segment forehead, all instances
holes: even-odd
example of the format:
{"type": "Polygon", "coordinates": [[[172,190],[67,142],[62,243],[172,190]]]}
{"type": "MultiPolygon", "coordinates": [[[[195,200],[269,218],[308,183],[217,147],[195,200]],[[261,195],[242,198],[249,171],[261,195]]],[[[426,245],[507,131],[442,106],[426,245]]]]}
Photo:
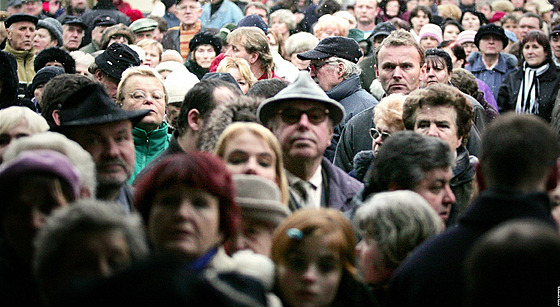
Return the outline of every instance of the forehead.
{"type": "Polygon", "coordinates": [[[293,108],[301,110],[306,110],[317,107],[322,108],[326,108],[326,107],[323,103],[315,101],[307,100],[292,100],[290,101],[282,102],[278,105],[277,109],[279,110],[289,108],[293,108]]]}
{"type": "Polygon", "coordinates": [[[31,22],[27,21],[19,21],[21,22],[17,22],[13,23],[11,27],[17,28],[24,27],[35,27],[35,24],[31,22]]]}
{"type": "Polygon", "coordinates": [[[185,5],[194,5],[199,6],[199,2],[194,0],[179,0],[176,5],[176,6],[185,5]]]}
{"type": "Polygon", "coordinates": [[[420,56],[418,51],[415,47],[407,45],[402,46],[383,46],[378,54],[378,63],[382,64],[387,63],[391,63],[395,64],[402,63],[412,63],[420,66],[420,56]]]}
{"type": "Polygon", "coordinates": [[[132,75],[125,80],[124,86],[125,86],[129,85],[137,87],[143,87],[146,85],[153,86],[155,85],[159,87],[163,88],[163,84],[160,81],[160,80],[153,76],[145,75],[132,75]]]}
{"type": "Polygon", "coordinates": [[[522,17],[520,20],[519,25],[530,26],[539,27],[539,19],[535,17],[522,17]]]}
{"type": "Polygon", "coordinates": [[[440,181],[449,182],[451,179],[452,175],[452,171],[451,167],[445,167],[441,168],[437,168],[425,171],[423,181],[428,184],[431,183],[440,181]]]}
{"type": "Polygon", "coordinates": [[[427,105],[423,105],[417,109],[415,113],[416,115],[416,122],[423,120],[449,121],[450,123],[454,123],[457,116],[457,113],[454,107],[450,105],[443,105],[437,106],[427,105]]]}

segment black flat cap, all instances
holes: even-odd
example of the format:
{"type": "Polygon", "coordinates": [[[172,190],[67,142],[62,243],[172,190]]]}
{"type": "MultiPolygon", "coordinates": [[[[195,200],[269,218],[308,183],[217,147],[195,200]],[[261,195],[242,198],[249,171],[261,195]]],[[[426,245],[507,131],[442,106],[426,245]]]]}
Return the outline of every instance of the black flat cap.
{"type": "Polygon", "coordinates": [[[149,110],[124,110],[120,108],[106,92],[102,85],[95,83],[83,87],[72,94],[62,105],[60,112],[60,128],[90,125],[94,125],[110,123],[128,120],[135,122],[140,120],[151,111],[149,110]]]}
{"type": "Polygon", "coordinates": [[[6,29],[7,28],[8,28],[14,23],[27,21],[25,22],[32,22],[36,26],[38,22],[38,18],[35,16],[23,13],[16,13],[18,14],[14,14],[9,17],[4,21],[6,29]]]}
{"type": "Polygon", "coordinates": [[[318,45],[314,49],[301,53],[297,54],[297,58],[304,60],[318,60],[328,58],[333,56],[345,59],[357,64],[359,59],[363,54],[357,42],[353,39],[339,36],[328,37],[320,41],[318,45]]]}
{"type": "Polygon", "coordinates": [[[79,26],[83,29],[87,29],[87,25],[85,23],[81,18],[73,16],[67,16],[61,21],[62,25],[67,25],[65,24],[71,25],[75,25],[79,26]]]}
{"type": "Polygon", "coordinates": [[[97,16],[93,21],[93,28],[97,27],[98,26],[112,26],[118,23],[117,22],[115,19],[108,15],[97,16]]]}
{"type": "Polygon", "coordinates": [[[95,58],[95,62],[102,71],[106,73],[110,76],[116,79],[120,80],[123,72],[130,67],[136,66],[140,66],[141,62],[138,54],[134,51],[128,46],[123,44],[117,43],[112,43],[108,48],[95,58]]]}

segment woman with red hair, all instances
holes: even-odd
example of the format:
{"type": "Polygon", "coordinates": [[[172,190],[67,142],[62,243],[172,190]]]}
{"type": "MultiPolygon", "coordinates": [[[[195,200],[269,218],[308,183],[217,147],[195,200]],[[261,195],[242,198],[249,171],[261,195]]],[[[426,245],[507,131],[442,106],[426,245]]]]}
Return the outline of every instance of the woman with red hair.
{"type": "Polygon", "coordinates": [[[176,154],[168,157],[160,162],[143,177],[137,185],[136,198],[136,206],[146,222],[148,238],[156,253],[164,253],[173,255],[188,263],[189,270],[200,271],[207,268],[226,269],[232,265],[222,246],[224,242],[235,234],[239,224],[240,214],[239,209],[234,200],[235,193],[234,186],[231,176],[223,162],[211,154],[199,152],[176,154]]]}

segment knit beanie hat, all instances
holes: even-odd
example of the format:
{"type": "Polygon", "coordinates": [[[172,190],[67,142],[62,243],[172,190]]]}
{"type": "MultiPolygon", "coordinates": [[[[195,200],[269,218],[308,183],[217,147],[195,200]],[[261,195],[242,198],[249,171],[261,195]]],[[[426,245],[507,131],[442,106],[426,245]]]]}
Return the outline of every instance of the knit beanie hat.
{"type": "Polygon", "coordinates": [[[470,43],[474,43],[474,38],[477,32],[473,30],[465,30],[459,34],[456,40],[459,44],[470,43]]]}
{"type": "Polygon", "coordinates": [[[49,47],[38,53],[34,61],[34,70],[37,72],[42,68],[49,62],[55,61],[62,64],[64,69],[65,73],[71,74],[76,73],[75,65],[75,61],[73,57],[65,50],[58,47],[49,47]]]}
{"type": "Polygon", "coordinates": [[[178,69],[170,73],[164,81],[164,85],[167,91],[169,97],[168,102],[169,104],[174,103],[182,103],[184,99],[186,94],[195,84],[199,82],[198,78],[193,74],[187,70],[184,65],[176,62],[165,62],[168,63],[176,63],[180,65],[185,69],[178,69]]]}
{"type": "Polygon", "coordinates": [[[189,49],[190,51],[194,51],[198,46],[206,44],[211,45],[214,49],[216,55],[220,54],[222,47],[222,43],[221,39],[209,32],[205,31],[201,31],[194,35],[192,39],[190,40],[189,45],[189,49]]]}
{"type": "Polygon", "coordinates": [[[62,48],[63,44],[63,38],[62,34],[63,30],[61,23],[57,20],[53,18],[49,17],[46,18],[38,21],[37,28],[38,29],[39,29],[43,28],[48,30],[51,34],[56,39],[58,43],[57,46],[62,48]]]}
{"type": "Polygon", "coordinates": [[[441,28],[437,25],[433,24],[425,24],[421,29],[419,34],[420,40],[421,40],[426,37],[430,37],[435,38],[440,44],[443,40],[443,37],[441,28]]]}
{"type": "Polygon", "coordinates": [[[55,66],[49,66],[41,68],[34,77],[30,88],[29,89],[29,97],[34,97],[34,90],[39,86],[45,84],[53,78],[57,76],[65,73],[65,72],[62,68],[55,66]]]}
{"type": "Polygon", "coordinates": [[[240,19],[237,25],[238,28],[245,27],[256,27],[261,29],[264,33],[266,36],[268,33],[268,26],[261,17],[255,14],[251,14],[240,19]]]}

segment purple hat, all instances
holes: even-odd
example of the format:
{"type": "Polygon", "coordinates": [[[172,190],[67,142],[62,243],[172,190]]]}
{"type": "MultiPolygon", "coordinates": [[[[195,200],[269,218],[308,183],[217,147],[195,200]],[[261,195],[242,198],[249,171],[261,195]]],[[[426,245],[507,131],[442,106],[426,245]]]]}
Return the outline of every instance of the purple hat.
{"type": "Polygon", "coordinates": [[[0,169],[0,186],[5,187],[10,186],[6,184],[21,176],[31,174],[46,174],[56,176],[68,184],[71,188],[75,197],[78,198],[80,194],[80,189],[82,182],[82,178],[78,171],[69,159],[64,155],[58,152],[51,150],[31,150],[22,152],[13,160],[5,162],[0,169]]]}

